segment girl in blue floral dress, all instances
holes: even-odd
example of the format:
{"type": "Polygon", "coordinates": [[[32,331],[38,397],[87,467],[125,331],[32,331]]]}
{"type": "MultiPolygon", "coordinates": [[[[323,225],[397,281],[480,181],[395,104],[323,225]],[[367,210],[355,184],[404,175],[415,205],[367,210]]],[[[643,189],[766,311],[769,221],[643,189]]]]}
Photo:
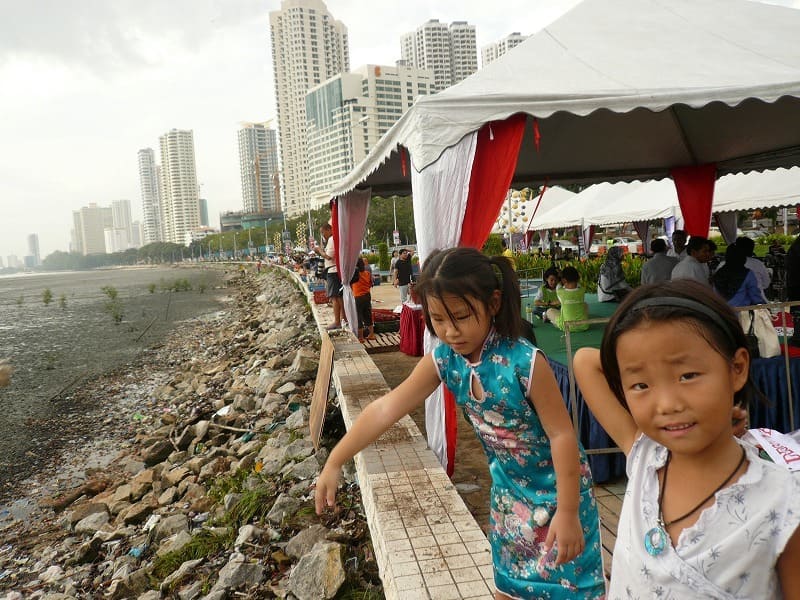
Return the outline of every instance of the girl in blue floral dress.
{"type": "Polygon", "coordinates": [[[426,399],[443,382],[451,389],[487,452],[492,480],[489,540],[492,546],[497,599],[602,599],[605,593],[597,512],[588,464],[578,442],[554,376],[544,356],[521,336],[520,295],[517,277],[509,262],[504,257],[488,257],[469,247],[435,252],[426,261],[417,283],[428,328],[442,343],[434,352],[422,359],[402,384],[367,407],[331,453],[316,485],[316,512],[333,505],[342,465],[426,399]]]}

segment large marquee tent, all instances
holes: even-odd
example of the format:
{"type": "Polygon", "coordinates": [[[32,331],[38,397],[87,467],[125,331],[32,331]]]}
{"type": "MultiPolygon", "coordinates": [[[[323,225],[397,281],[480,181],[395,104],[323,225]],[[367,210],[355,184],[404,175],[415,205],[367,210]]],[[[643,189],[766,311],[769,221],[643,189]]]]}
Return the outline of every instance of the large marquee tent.
{"type": "MultiPolygon", "coordinates": [[[[420,98],[336,189],[335,234],[340,273],[353,271],[371,193],[413,193],[418,249],[422,261],[434,248],[483,244],[509,187],[578,182],[621,181],[674,178],[688,232],[706,234],[716,175],[800,165],[800,11],[743,0],[585,0],[562,17],[459,84],[434,95],[420,98]]],[[[444,463],[451,464],[449,440],[456,424],[453,403],[433,400],[428,404],[429,444],[444,463]]],[[[344,295],[350,323],[355,306],[348,288],[344,295]]]]}

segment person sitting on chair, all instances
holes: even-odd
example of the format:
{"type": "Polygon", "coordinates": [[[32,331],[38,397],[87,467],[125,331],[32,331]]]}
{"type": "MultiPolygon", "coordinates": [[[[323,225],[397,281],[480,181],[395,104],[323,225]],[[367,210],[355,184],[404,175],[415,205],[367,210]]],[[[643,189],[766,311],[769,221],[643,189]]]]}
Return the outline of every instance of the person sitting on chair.
{"type": "Polygon", "coordinates": [[[621,301],[631,290],[631,286],[626,282],[621,262],[624,250],[622,246],[613,246],[609,250],[606,256],[606,260],[600,268],[597,290],[598,302],[621,301]]]}

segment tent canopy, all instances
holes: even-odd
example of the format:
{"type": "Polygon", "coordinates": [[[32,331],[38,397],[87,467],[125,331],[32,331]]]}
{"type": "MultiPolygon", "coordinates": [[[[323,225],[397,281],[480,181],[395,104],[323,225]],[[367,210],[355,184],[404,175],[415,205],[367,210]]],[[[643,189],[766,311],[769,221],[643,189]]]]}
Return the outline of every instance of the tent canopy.
{"type": "MultiPolygon", "coordinates": [[[[529,230],[538,230],[571,226],[607,225],[627,222],[644,221],[672,217],[682,217],[675,187],[671,181],[665,179],[656,181],[611,184],[602,183],[591,186],[579,193],[569,203],[549,204],[549,210],[537,213],[529,224],[529,230]]],[[[800,205],[800,166],[789,169],[778,169],[761,173],[731,174],[720,178],[715,189],[712,207],[713,213],[722,213],[800,205]]]]}
{"type": "Polygon", "coordinates": [[[720,174],[800,165],[800,20],[800,11],[743,0],[585,0],[561,18],[459,84],[418,101],[378,143],[368,157],[337,186],[334,196],[360,185],[370,185],[375,193],[401,193],[410,190],[410,179],[398,146],[407,147],[413,167],[420,171],[439,159],[443,151],[486,123],[524,112],[529,116],[512,184],[518,185],[602,181],[659,179],[668,176],[671,167],[715,163],[720,174]]]}

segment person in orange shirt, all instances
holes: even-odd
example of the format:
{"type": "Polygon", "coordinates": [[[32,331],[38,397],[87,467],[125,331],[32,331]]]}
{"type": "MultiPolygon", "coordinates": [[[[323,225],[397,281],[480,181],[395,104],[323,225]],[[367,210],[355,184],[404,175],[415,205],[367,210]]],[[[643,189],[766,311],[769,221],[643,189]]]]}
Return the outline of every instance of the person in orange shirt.
{"type": "Polygon", "coordinates": [[[355,299],[358,318],[358,331],[359,341],[363,343],[367,339],[372,340],[376,339],[374,334],[372,317],[371,298],[370,290],[372,286],[372,273],[366,261],[360,257],[356,264],[356,270],[351,281],[351,286],[355,299]]]}

